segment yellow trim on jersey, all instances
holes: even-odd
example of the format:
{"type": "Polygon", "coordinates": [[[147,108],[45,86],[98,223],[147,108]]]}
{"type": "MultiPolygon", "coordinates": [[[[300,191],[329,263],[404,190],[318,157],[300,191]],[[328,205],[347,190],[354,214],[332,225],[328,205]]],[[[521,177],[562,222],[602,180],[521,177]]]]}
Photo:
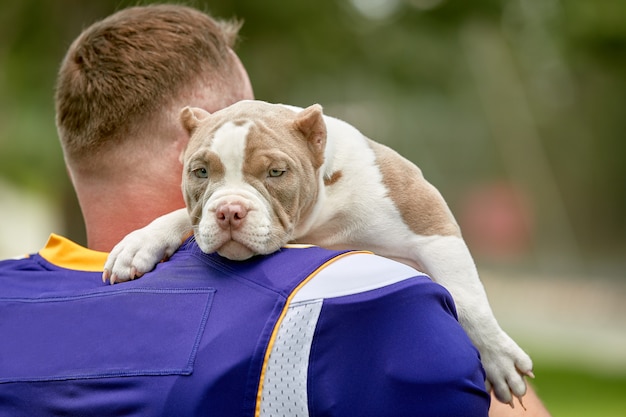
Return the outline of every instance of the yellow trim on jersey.
{"type": "Polygon", "coordinates": [[[51,263],[60,267],[69,269],[93,272],[102,272],[108,253],[92,250],[84,247],[64,237],[55,234],[51,234],[44,248],[38,254],[51,263]]]}
{"type": "Polygon", "coordinates": [[[259,417],[261,410],[261,403],[263,387],[266,371],[273,346],[277,337],[278,331],[290,305],[291,301],[299,290],[318,274],[322,270],[329,265],[337,260],[349,255],[361,253],[372,254],[372,252],[366,251],[352,251],[343,253],[328,260],[317,268],[300,283],[291,293],[288,297],[282,311],[277,320],[274,327],[266,349],[262,367],[257,395],[255,411],[255,417],[259,417]]]}

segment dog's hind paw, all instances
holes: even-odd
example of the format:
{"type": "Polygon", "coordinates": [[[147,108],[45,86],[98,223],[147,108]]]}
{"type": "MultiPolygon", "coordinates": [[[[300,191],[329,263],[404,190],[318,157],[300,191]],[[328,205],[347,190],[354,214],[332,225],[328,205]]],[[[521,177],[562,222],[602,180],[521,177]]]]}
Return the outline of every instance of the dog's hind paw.
{"type": "Polygon", "coordinates": [[[513,405],[513,396],[517,397],[520,401],[525,394],[527,389],[525,377],[534,378],[532,359],[511,339],[505,335],[506,340],[495,349],[489,349],[485,352],[481,351],[483,364],[487,377],[487,389],[492,390],[499,401],[513,405]]]}

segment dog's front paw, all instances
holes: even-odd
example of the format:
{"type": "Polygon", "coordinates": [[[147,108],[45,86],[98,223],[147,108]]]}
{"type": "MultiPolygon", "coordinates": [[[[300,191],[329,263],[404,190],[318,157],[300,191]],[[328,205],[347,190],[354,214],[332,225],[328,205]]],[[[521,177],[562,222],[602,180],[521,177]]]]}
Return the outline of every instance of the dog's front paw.
{"type": "Polygon", "coordinates": [[[508,336],[502,333],[501,342],[481,352],[482,360],[487,377],[487,390],[493,389],[496,397],[499,401],[513,405],[513,396],[517,397],[521,401],[522,396],[526,393],[526,382],[524,378],[526,376],[534,378],[532,359],[508,336]]]}
{"type": "Polygon", "coordinates": [[[103,282],[110,281],[111,284],[135,279],[152,270],[159,262],[168,258],[179,248],[185,237],[191,234],[191,224],[185,210],[181,209],[158,218],[144,228],[132,232],[116,245],[110,253],[105,263],[102,276],[103,282]]]}
{"type": "Polygon", "coordinates": [[[102,278],[104,283],[108,280],[112,284],[126,281],[141,277],[144,274],[152,270],[161,261],[170,256],[181,244],[177,241],[174,246],[168,242],[153,238],[153,234],[145,229],[139,229],[129,234],[119,243],[115,246],[109,255],[105,264],[102,278]]]}

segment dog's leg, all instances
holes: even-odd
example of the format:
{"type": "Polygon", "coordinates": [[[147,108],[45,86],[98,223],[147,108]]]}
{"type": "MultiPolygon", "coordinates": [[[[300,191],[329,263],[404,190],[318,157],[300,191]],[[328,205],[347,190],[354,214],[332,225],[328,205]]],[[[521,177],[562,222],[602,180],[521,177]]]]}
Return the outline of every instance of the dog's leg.
{"type": "Polygon", "coordinates": [[[452,295],[455,301],[460,322],[479,351],[487,377],[487,385],[493,389],[498,399],[502,402],[512,404],[512,394],[519,398],[525,394],[526,390],[524,375],[532,377],[532,360],[499,326],[490,308],[485,290],[479,278],[474,262],[466,245],[462,238],[454,236],[419,236],[417,240],[417,255],[419,262],[434,280],[444,286],[452,295]]]}
{"type": "Polygon", "coordinates": [[[145,273],[151,271],[160,261],[169,257],[178,249],[186,237],[190,236],[192,232],[191,222],[186,209],[179,209],[156,219],[145,227],[132,232],[116,245],[110,253],[104,266],[103,281],[109,280],[111,284],[141,277],[145,273]]]}

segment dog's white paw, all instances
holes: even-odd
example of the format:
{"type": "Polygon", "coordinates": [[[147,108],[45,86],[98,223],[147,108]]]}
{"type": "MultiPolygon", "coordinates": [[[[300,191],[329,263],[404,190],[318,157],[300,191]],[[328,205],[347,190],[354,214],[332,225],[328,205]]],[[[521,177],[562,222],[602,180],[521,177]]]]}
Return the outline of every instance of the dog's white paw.
{"type": "Polygon", "coordinates": [[[524,378],[526,376],[534,378],[532,360],[509,336],[503,333],[500,338],[499,343],[481,351],[482,362],[487,376],[487,389],[494,391],[496,397],[499,401],[513,405],[513,396],[517,397],[521,402],[521,398],[526,392],[526,382],[524,378]]]}
{"type": "Polygon", "coordinates": [[[148,228],[133,231],[112,249],[105,263],[102,277],[103,282],[110,281],[111,285],[117,282],[122,282],[138,278],[150,271],[161,261],[168,258],[177,250],[181,243],[179,239],[158,238],[153,231],[148,228]]]}
{"type": "Polygon", "coordinates": [[[152,270],[159,262],[168,258],[179,248],[185,238],[191,234],[191,224],[185,209],[180,209],[158,218],[144,228],[133,231],[114,247],[106,260],[102,276],[103,282],[110,281],[111,284],[135,279],[152,270]]]}

